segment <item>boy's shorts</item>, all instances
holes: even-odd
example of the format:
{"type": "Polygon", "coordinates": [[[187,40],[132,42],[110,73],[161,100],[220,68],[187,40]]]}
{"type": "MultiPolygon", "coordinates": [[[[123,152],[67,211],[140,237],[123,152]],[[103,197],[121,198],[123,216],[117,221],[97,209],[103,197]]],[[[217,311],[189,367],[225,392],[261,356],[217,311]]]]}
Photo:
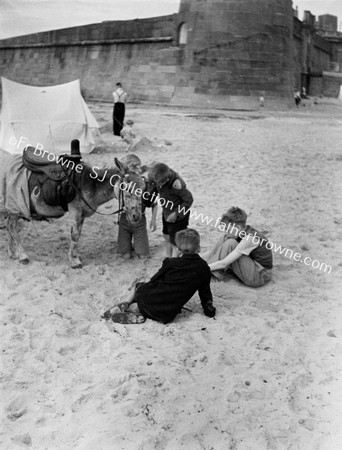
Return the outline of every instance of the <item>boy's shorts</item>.
{"type": "Polygon", "coordinates": [[[118,245],[117,252],[122,255],[129,253],[134,249],[135,253],[139,256],[149,256],[149,244],[146,223],[146,218],[144,214],[137,224],[131,224],[128,220],[125,214],[122,214],[120,218],[119,224],[118,239],[118,245]],[[132,238],[133,240],[133,247],[132,244],[132,238]]]}
{"type": "Polygon", "coordinates": [[[175,240],[175,236],[177,232],[183,230],[187,228],[189,223],[189,214],[187,214],[184,218],[172,223],[166,222],[166,221],[163,214],[162,220],[163,228],[162,233],[166,235],[169,235],[170,239],[170,243],[173,245],[176,245],[175,240]]]}

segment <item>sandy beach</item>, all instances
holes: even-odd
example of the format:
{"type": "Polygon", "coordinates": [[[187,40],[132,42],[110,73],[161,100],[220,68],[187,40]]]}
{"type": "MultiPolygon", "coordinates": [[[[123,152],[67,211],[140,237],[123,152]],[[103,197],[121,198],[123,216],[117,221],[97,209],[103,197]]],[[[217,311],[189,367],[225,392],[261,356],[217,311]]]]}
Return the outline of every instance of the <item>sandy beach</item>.
{"type": "MultiPolygon", "coordinates": [[[[341,350],[342,328],[342,103],[322,98],[317,105],[309,100],[298,109],[242,111],[212,110],[208,111],[157,106],[127,105],[126,119],[132,119],[139,138],[148,138],[153,144],[136,146],[136,153],[145,164],[155,160],[167,163],[183,177],[194,196],[193,210],[204,215],[191,218],[190,225],[200,231],[203,251],[207,249],[221,236],[218,229],[202,220],[204,216],[215,220],[231,206],[239,206],[248,213],[248,223],[266,234],[271,242],[316,261],[313,267],[275,252],[273,280],[264,287],[255,289],[244,286],[235,278],[211,284],[217,314],[213,320],[204,315],[197,294],[187,305],[187,309],[170,324],[165,325],[149,320],[140,325],[124,325],[109,323],[100,318],[104,311],[113,305],[137,277],[153,274],[160,266],[165,254],[159,208],[157,230],[149,235],[152,258],[145,262],[136,258],[124,262],[117,254],[117,217],[94,215],[85,222],[79,247],[83,269],[70,269],[67,256],[70,226],[67,217],[46,222],[25,222],[21,233],[23,244],[32,261],[26,266],[7,258],[7,231],[0,228],[1,394],[1,415],[0,448],[6,450],[29,448],[40,450],[336,450],[342,449],[342,365],[341,350]]],[[[124,155],[124,144],[111,133],[112,104],[90,103],[90,107],[101,127],[101,148],[83,159],[91,165],[109,165],[124,155]]],[[[115,201],[100,210],[111,211],[115,201]]]]}

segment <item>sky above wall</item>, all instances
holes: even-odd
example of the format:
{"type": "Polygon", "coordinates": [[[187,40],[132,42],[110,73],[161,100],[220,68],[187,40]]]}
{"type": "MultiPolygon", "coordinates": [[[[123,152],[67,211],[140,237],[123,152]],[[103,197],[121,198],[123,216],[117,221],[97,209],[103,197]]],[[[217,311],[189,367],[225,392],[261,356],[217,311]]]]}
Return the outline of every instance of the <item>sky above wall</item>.
{"type": "MultiPolygon", "coordinates": [[[[0,39],[54,29],[64,28],[109,20],[124,20],[172,14],[178,12],[180,0],[0,0],[0,39]]],[[[303,11],[308,10],[315,15],[330,14],[338,16],[338,24],[342,23],[342,0],[293,0],[293,7],[298,6],[299,14],[299,19],[303,19],[303,11]]]]}

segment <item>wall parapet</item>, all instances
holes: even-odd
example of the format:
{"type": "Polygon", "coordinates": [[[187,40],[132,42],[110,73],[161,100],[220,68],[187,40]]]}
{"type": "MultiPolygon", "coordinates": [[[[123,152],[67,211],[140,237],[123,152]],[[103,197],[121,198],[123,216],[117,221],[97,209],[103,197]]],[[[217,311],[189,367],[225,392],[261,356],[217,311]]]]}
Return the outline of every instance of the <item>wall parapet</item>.
{"type": "Polygon", "coordinates": [[[175,15],[162,16],[142,19],[137,19],[122,21],[105,21],[103,22],[42,32],[0,40],[0,47],[28,48],[24,46],[30,46],[38,44],[60,44],[73,45],[87,41],[101,41],[105,42],[126,39],[138,39],[161,38],[173,36],[175,32],[175,15]]]}
{"type": "Polygon", "coordinates": [[[81,41],[75,42],[66,43],[62,42],[42,43],[3,44],[2,44],[0,40],[0,49],[13,49],[34,48],[57,47],[89,46],[100,45],[126,44],[143,43],[148,43],[171,42],[174,40],[174,36],[165,36],[163,37],[149,37],[126,39],[128,38],[120,39],[94,40],[81,41]]]}

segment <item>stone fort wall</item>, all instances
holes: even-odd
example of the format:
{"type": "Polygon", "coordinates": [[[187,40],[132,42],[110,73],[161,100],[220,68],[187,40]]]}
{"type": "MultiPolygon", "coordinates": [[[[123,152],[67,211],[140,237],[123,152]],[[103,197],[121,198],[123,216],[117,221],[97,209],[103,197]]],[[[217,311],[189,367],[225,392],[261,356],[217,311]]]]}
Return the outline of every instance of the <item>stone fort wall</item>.
{"type": "MultiPolygon", "coordinates": [[[[263,0],[263,9],[258,0],[182,0],[178,14],[146,19],[123,21],[113,21],[34,34],[0,41],[0,75],[18,82],[35,85],[52,85],[80,79],[83,95],[89,99],[111,101],[116,82],[121,80],[132,102],[155,102],[179,105],[195,105],[234,108],[257,106],[259,95],[293,102],[293,86],[301,72],[305,38],[296,34],[291,0],[263,0]]],[[[318,53],[317,60],[327,58],[325,50],[315,46],[318,53]]]]}
{"type": "Polygon", "coordinates": [[[129,21],[108,22],[41,33],[0,41],[0,72],[2,76],[18,82],[35,85],[52,85],[66,82],[80,78],[82,90],[86,98],[112,101],[112,92],[117,81],[122,81],[130,95],[130,101],[150,100],[155,101],[169,101],[175,84],[175,75],[177,68],[177,49],[175,45],[175,17],[171,16],[129,21]]]}

